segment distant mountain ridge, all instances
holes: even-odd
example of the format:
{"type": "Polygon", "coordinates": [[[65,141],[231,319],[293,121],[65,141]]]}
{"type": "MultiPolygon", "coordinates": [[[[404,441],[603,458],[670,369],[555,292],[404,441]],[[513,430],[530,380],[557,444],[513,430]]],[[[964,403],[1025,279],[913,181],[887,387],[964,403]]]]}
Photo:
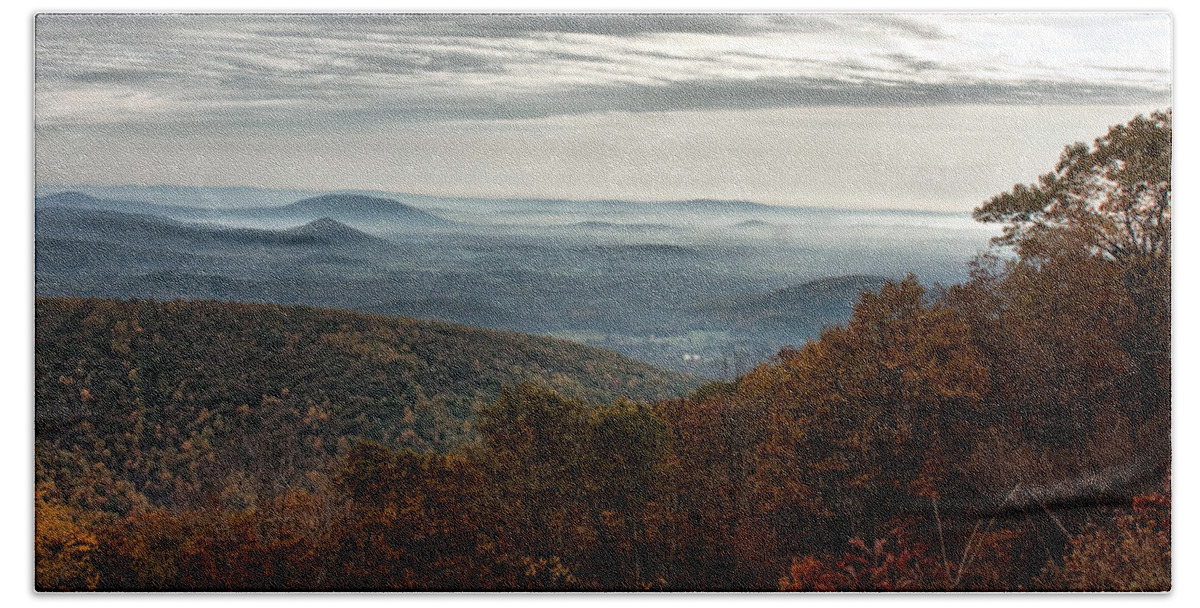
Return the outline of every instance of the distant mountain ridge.
{"type": "Polygon", "coordinates": [[[79,192],[100,199],[141,202],[176,207],[182,206],[210,209],[229,209],[286,205],[292,202],[321,194],[320,191],[300,189],[272,189],[243,186],[180,186],[160,184],[156,185],[124,185],[102,186],[79,184],[59,184],[55,185],[37,185],[36,190],[38,198],[64,192],[79,192]]]}
{"type": "Polygon", "coordinates": [[[687,200],[658,202],[649,204],[682,210],[701,211],[711,212],[715,211],[736,210],[740,211],[770,209],[771,205],[742,200],[732,200],[701,198],[687,200]]]}
{"type": "Polygon", "coordinates": [[[764,312],[780,312],[805,300],[830,298],[853,305],[864,291],[876,291],[885,283],[890,280],[886,277],[873,275],[845,275],[823,278],[762,293],[730,298],[715,299],[700,303],[697,309],[713,312],[738,313],[751,316],[764,312]]]}
{"type": "Polygon", "coordinates": [[[36,199],[39,205],[48,205],[72,207],[76,208],[81,207],[95,207],[100,206],[103,199],[98,198],[79,192],[71,191],[42,196],[36,199]]]}
{"type": "Polygon", "coordinates": [[[816,337],[823,328],[832,324],[846,322],[863,292],[877,292],[890,278],[873,275],[846,275],[824,278],[763,293],[705,301],[696,307],[696,311],[706,316],[712,322],[745,335],[775,336],[783,340],[779,347],[786,343],[798,344],[816,337]]]}
{"type": "Polygon", "coordinates": [[[131,244],[139,246],[188,244],[213,246],[254,244],[273,246],[288,246],[312,244],[325,244],[339,247],[359,245],[366,245],[378,248],[396,248],[393,244],[326,217],[286,230],[270,230],[247,228],[232,228],[210,225],[185,223],[159,216],[82,207],[50,207],[35,210],[36,237],[45,238],[69,238],[131,244]]]}
{"type": "Polygon", "coordinates": [[[659,243],[641,243],[639,244],[617,245],[600,245],[589,247],[586,251],[613,253],[634,256],[664,256],[670,258],[682,257],[689,258],[696,258],[700,256],[700,252],[694,248],[671,244],[659,243]]]}
{"type": "Polygon", "coordinates": [[[335,220],[342,223],[374,225],[379,224],[399,225],[410,228],[444,228],[454,226],[454,222],[391,199],[352,194],[331,194],[308,198],[283,206],[239,208],[207,208],[179,205],[163,205],[139,201],[105,199],[74,191],[67,191],[36,198],[36,208],[94,209],[131,214],[149,215],[181,221],[207,221],[211,222],[251,220],[285,223],[305,223],[321,219],[335,220]]]}
{"type": "Polygon", "coordinates": [[[749,297],[741,305],[766,309],[785,309],[789,306],[794,306],[804,300],[816,298],[827,298],[846,303],[851,306],[858,301],[861,293],[878,291],[889,279],[885,277],[872,275],[846,275],[823,278],[775,290],[762,295],[749,297]]]}
{"type": "Polygon", "coordinates": [[[314,217],[348,222],[401,222],[410,226],[449,227],[455,223],[395,200],[354,194],[330,194],[306,199],[281,207],[273,207],[250,209],[238,212],[238,214],[261,214],[281,218],[309,218],[314,217]]]}
{"type": "Polygon", "coordinates": [[[206,213],[287,207],[297,201],[330,197],[359,197],[396,202],[421,210],[430,209],[450,203],[465,203],[487,206],[500,206],[534,204],[547,209],[570,210],[585,208],[607,208],[625,211],[645,210],[654,208],[683,211],[776,212],[789,209],[800,209],[815,213],[843,213],[849,211],[860,211],[901,215],[962,215],[957,213],[925,209],[894,209],[884,208],[850,209],[800,201],[790,204],[771,204],[746,200],[699,197],[690,199],[642,201],[612,198],[581,198],[457,196],[388,191],[373,189],[343,189],[323,194],[316,190],[304,190],[230,186],[225,187],[156,185],[152,186],[98,186],[82,184],[39,184],[35,187],[39,201],[64,194],[84,195],[97,200],[121,201],[137,204],[152,204],[165,209],[202,211],[206,213]]]}
{"type": "Polygon", "coordinates": [[[35,288],[37,295],[274,302],[443,319],[483,327],[556,335],[603,347],[687,373],[731,379],[751,364],[818,335],[824,326],[846,322],[861,291],[875,290],[886,277],[910,271],[927,281],[949,283],[964,276],[963,265],[992,234],[965,215],[820,209],[707,198],[667,201],[516,199],[433,196],[365,190],[311,191],[243,188],[58,186],[41,185],[35,203],[35,288]],[[840,277],[805,283],[794,277],[840,277]]]}
{"type": "Polygon", "coordinates": [[[63,208],[80,210],[87,209],[111,211],[130,214],[150,215],[160,218],[185,219],[200,219],[211,218],[214,214],[208,209],[156,204],[142,201],[102,198],[75,191],[67,191],[35,198],[35,209],[63,208]]]}

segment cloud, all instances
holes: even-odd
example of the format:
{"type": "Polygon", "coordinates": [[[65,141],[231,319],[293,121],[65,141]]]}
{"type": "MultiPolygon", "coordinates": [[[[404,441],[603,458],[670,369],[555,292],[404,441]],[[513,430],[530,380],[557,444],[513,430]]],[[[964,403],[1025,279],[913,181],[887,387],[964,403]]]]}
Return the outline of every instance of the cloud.
{"type": "MultiPolygon", "coordinates": [[[[393,110],[412,119],[522,119],[597,112],[656,112],[686,110],[764,109],[778,107],[884,107],[993,104],[998,105],[1036,105],[1069,104],[1085,99],[1096,105],[1118,105],[1165,97],[1164,91],[1125,86],[1037,81],[1009,83],[967,82],[928,85],[890,82],[866,82],[850,83],[838,80],[807,78],[773,78],[750,80],[711,80],[651,85],[605,86],[546,94],[537,98],[510,98],[480,97],[460,100],[456,105],[439,104],[411,105],[393,110]]],[[[359,119],[372,120],[374,109],[357,114],[359,119]]]]}
{"type": "Polygon", "coordinates": [[[513,15],[425,15],[418,18],[437,28],[445,35],[495,37],[523,37],[531,34],[562,33],[628,37],[667,33],[723,34],[744,34],[753,31],[753,26],[739,15],[703,14],[553,14],[513,15]]]}
{"type": "Polygon", "coordinates": [[[905,16],[881,14],[865,14],[860,16],[861,22],[865,24],[870,24],[884,30],[897,32],[926,40],[935,40],[944,39],[948,37],[935,23],[905,16]]]}
{"type": "Polygon", "coordinates": [[[349,120],[508,119],[608,111],[629,112],[831,105],[868,106],[975,104],[1117,103],[1170,97],[1169,18],[1136,18],[1135,35],[1113,39],[1131,49],[1089,49],[1087,44],[1046,46],[1081,29],[1120,26],[1121,14],[1064,20],[971,15],[804,14],[272,15],[40,15],[36,27],[37,118],[39,125],[191,121],[304,122],[324,117],[349,120]]]}
{"type": "Polygon", "coordinates": [[[504,61],[470,53],[454,51],[434,52],[384,53],[380,52],[362,53],[350,53],[342,56],[350,65],[350,72],[388,74],[447,73],[499,73],[504,71],[504,61]]]}

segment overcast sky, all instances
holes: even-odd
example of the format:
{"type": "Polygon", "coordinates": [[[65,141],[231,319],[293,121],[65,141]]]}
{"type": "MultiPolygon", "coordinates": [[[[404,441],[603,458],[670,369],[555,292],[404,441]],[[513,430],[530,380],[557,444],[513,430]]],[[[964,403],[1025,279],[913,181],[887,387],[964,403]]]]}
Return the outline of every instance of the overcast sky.
{"type": "Polygon", "coordinates": [[[1171,104],[1171,19],[1164,13],[830,14],[802,15],[191,15],[151,16],[41,15],[36,22],[36,167],[41,184],[167,184],[329,189],[376,189],[444,195],[648,200],[727,197],[777,204],[968,210],[992,194],[1049,170],[1065,144],[1102,135],[1108,126],[1171,104]]]}

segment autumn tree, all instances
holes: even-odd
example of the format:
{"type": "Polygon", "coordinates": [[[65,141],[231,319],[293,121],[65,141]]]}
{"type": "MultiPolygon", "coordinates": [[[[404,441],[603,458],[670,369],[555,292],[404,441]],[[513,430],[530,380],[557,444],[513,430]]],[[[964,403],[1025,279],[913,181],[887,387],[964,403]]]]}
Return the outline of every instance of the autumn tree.
{"type": "Polygon", "coordinates": [[[837,546],[851,538],[880,538],[893,524],[894,517],[919,516],[934,521],[936,505],[952,491],[953,465],[967,453],[987,374],[959,312],[927,296],[923,287],[911,276],[902,282],[886,284],[878,294],[863,294],[848,325],[830,329],[798,351],[784,352],[775,364],[760,367],[741,381],[740,392],[745,398],[767,401],[771,424],[752,482],[760,497],[761,509],[773,516],[783,554],[804,554],[837,546]]]}
{"type": "Polygon", "coordinates": [[[1148,118],[1139,115],[1126,125],[1114,126],[1090,147],[1084,143],[1077,143],[1066,148],[1053,172],[1042,175],[1037,185],[1016,185],[1011,192],[1000,194],[975,210],[974,217],[981,222],[1002,222],[1007,224],[997,242],[1017,246],[1023,258],[1028,259],[1053,253],[1046,245],[1056,245],[1062,234],[1074,234],[1091,251],[1130,269],[1137,269],[1146,274],[1169,265],[1171,250],[1171,112],[1155,112],[1148,118]]]}
{"type": "Polygon", "coordinates": [[[566,398],[546,388],[525,384],[506,390],[495,403],[481,411],[479,427],[484,451],[474,454],[491,475],[484,494],[485,510],[495,516],[494,538],[500,563],[524,564],[526,577],[503,584],[525,588],[568,587],[639,590],[664,586],[663,565],[670,559],[653,544],[661,539],[661,517],[661,464],[669,442],[666,423],[650,405],[620,398],[610,405],[596,405],[566,398]]]}
{"type": "Polygon", "coordinates": [[[95,534],[79,521],[78,513],[66,505],[45,501],[43,490],[36,490],[35,496],[35,582],[37,589],[45,591],[75,591],[94,590],[100,577],[93,563],[93,556],[98,544],[95,534]]]}
{"type": "Polygon", "coordinates": [[[652,574],[651,555],[653,549],[647,535],[648,504],[655,498],[656,482],[660,473],[659,462],[667,443],[666,425],[649,406],[623,399],[610,406],[599,406],[593,412],[589,421],[589,451],[592,458],[588,504],[598,524],[598,544],[594,567],[604,589],[639,589],[656,585],[656,577],[652,574]]]}
{"type": "Polygon", "coordinates": [[[794,559],[787,575],[780,579],[780,591],[846,591],[869,592],[894,591],[927,591],[947,588],[949,572],[943,569],[928,547],[921,542],[911,540],[904,526],[898,526],[869,545],[858,537],[848,540],[849,549],[841,558],[826,554],[821,557],[810,555],[794,559]]]}
{"type": "MultiPolygon", "coordinates": [[[[1170,327],[1172,115],[1169,110],[1136,117],[1127,124],[1114,126],[1091,146],[1080,142],[1066,148],[1054,170],[1040,177],[1037,184],[1015,186],[1010,192],[997,195],[975,210],[975,218],[982,222],[1006,224],[996,243],[1014,247],[1019,264],[1037,269],[1071,258],[1085,258],[1093,272],[1104,273],[1110,266],[1119,278],[1133,309],[1134,321],[1121,332],[1122,344],[1130,356],[1138,402],[1132,413],[1142,420],[1162,410],[1170,401],[1170,327]]],[[[1085,264],[1075,264],[1072,272],[1077,276],[1089,271],[1085,264]]]]}
{"type": "MultiPolygon", "coordinates": [[[[976,220],[1004,225],[994,250],[975,261],[970,282],[948,289],[943,301],[961,314],[989,372],[983,419],[989,427],[987,438],[978,440],[962,467],[981,497],[996,504],[1014,488],[1036,489],[1043,500],[1023,500],[1019,508],[1047,514],[1039,533],[1028,515],[1012,548],[1026,566],[1093,523],[1094,509],[1069,508],[1138,493],[1157,481],[1169,462],[1171,242],[1171,112],[1166,110],[1113,127],[1091,145],[1079,143],[1067,147],[1053,170],[1031,185],[1018,185],[975,209],[976,220]]],[[[1069,550],[1088,559],[1087,548],[1076,542],[1069,550]]]]}
{"type": "Polygon", "coordinates": [[[477,562],[479,536],[489,533],[476,510],[476,493],[484,481],[474,464],[461,456],[398,450],[360,440],[352,447],[342,471],[336,481],[342,492],[351,499],[351,505],[334,534],[339,538],[338,569],[328,584],[341,588],[385,590],[419,589],[432,590],[479,589],[488,583],[487,569],[477,562]]]}
{"type": "Polygon", "coordinates": [[[663,541],[675,557],[670,583],[677,589],[741,590],[769,588],[779,573],[771,561],[774,550],[773,532],[755,506],[755,493],[750,485],[758,450],[767,435],[769,421],[765,396],[740,392],[737,385],[713,383],[688,398],[663,402],[658,407],[667,426],[669,440],[663,462],[667,474],[660,486],[662,504],[668,508],[663,541]]]}
{"type": "Polygon", "coordinates": [[[495,541],[499,561],[520,565],[529,559],[533,565],[557,560],[568,570],[576,570],[595,546],[595,523],[588,507],[588,483],[594,462],[588,455],[590,406],[578,400],[568,399],[549,389],[526,383],[503,391],[498,399],[479,413],[478,427],[486,452],[480,456],[489,477],[484,500],[488,510],[496,516],[495,541]]]}
{"type": "Polygon", "coordinates": [[[1090,524],[1081,533],[1070,540],[1062,564],[1050,560],[1039,583],[1049,590],[1082,591],[1168,591],[1171,587],[1171,493],[1168,481],[1164,492],[1150,492],[1133,497],[1131,508],[1118,510],[1110,520],[1090,524]]]}

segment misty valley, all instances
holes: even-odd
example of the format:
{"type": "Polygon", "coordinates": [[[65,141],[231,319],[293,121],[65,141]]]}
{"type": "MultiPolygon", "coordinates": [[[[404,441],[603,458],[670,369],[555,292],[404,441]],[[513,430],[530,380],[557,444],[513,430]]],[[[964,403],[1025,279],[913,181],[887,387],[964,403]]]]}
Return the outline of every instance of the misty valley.
{"type": "Polygon", "coordinates": [[[897,211],[862,211],[772,206],[738,201],[704,200],[657,202],[446,198],[369,191],[332,193],[241,188],[39,186],[35,212],[35,275],[37,296],[92,296],[110,298],[213,300],[309,305],[456,322],[480,327],[553,336],[604,348],[683,373],[715,379],[731,380],[787,346],[800,346],[829,325],[846,322],[859,295],[912,272],[926,285],[958,283],[967,276],[967,264],[998,231],[963,214],[897,211]]]}

